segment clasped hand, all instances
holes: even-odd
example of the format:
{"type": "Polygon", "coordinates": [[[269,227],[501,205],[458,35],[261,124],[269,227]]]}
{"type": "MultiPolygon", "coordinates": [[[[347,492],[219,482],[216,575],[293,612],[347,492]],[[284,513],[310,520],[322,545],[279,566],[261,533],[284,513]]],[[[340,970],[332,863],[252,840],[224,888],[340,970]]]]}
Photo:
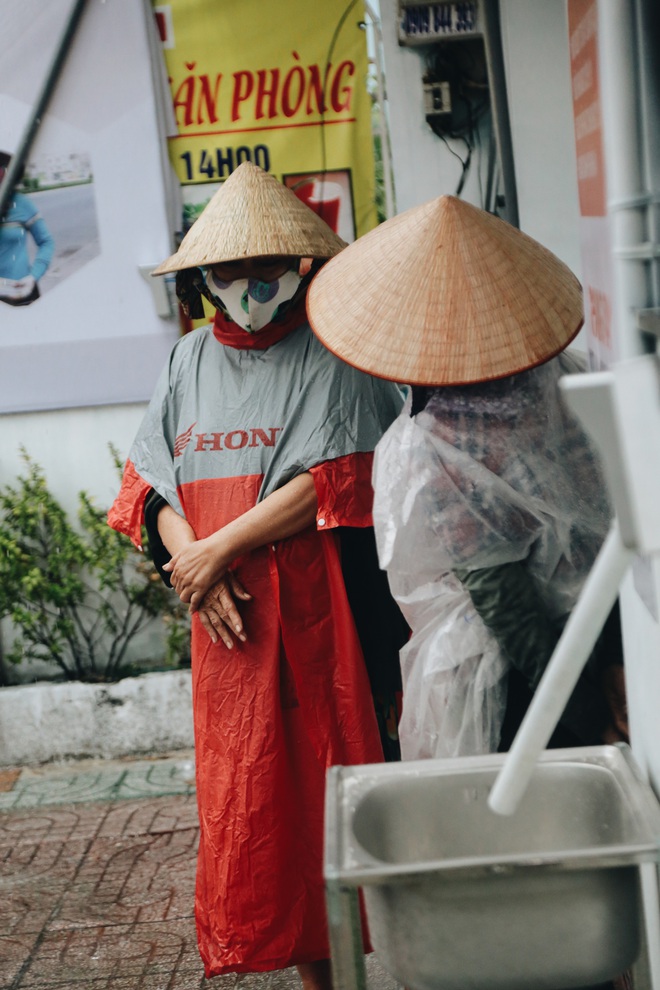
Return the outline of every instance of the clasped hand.
{"type": "Polygon", "coordinates": [[[229,561],[225,560],[216,540],[210,537],[191,542],[173,556],[163,569],[170,573],[171,584],[183,602],[191,605],[194,612],[208,590],[228,569],[229,561]]]}
{"type": "Polygon", "coordinates": [[[171,583],[183,603],[189,604],[190,612],[198,612],[201,624],[215,644],[221,638],[227,648],[231,649],[234,645],[233,634],[242,641],[246,640],[243,625],[234,598],[249,602],[251,597],[228,567],[229,563],[222,551],[218,537],[215,533],[213,537],[192,542],[173,556],[163,569],[170,573],[171,583]]]}
{"type": "Polygon", "coordinates": [[[234,647],[233,634],[242,642],[247,640],[241,618],[233,598],[249,601],[251,597],[231,571],[227,571],[226,575],[219,579],[206,593],[196,610],[202,625],[215,644],[220,638],[228,650],[234,647]]]}

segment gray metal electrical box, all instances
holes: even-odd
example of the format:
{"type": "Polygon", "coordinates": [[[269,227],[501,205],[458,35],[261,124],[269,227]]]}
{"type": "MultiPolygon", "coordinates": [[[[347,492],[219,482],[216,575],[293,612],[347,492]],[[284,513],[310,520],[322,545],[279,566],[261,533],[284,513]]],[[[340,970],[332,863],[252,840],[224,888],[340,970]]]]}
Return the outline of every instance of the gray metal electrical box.
{"type": "Polygon", "coordinates": [[[450,86],[449,82],[431,82],[423,84],[424,104],[424,112],[427,119],[430,117],[440,117],[451,114],[452,107],[450,86]]]}

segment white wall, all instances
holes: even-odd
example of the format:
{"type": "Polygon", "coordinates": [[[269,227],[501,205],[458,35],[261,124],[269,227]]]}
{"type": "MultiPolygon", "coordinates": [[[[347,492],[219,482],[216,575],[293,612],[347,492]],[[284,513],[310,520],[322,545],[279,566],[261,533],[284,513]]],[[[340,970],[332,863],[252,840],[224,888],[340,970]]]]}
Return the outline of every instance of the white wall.
{"type": "MultiPolygon", "coordinates": [[[[502,35],[510,106],[521,228],[554,252],[580,276],[577,188],[574,147],[565,0],[501,0],[502,35]]],[[[422,96],[423,60],[419,49],[400,47],[397,40],[397,0],[380,0],[397,213],[443,194],[454,193],[462,168],[424,120],[422,96]]],[[[461,198],[480,206],[480,192],[475,164],[461,198]]],[[[455,143],[456,151],[464,153],[460,142],[455,143]]]]}
{"type": "MultiPolygon", "coordinates": [[[[420,49],[399,46],[397,38],[397,0],[380,0],[387,96],[392,150],[392,158],[397,214],[441,195],[454,193],[462,174],[462,167],[426,122],[423,107],[422,77],[424,73],[424,62],[420,49]]],[[[479,183],[475,159],[461,198],[480,206],[479,183]]],[[[465,147],[461,141],[451,142],[457,154],[465,158],[465,147]]],[[[487,136],[484,136],[484,157],[487,149],[487,136]]]]}
{"type": "MultiPolygon", "coordinates": [[[[580,279],[582,274],[580,246],[578,186],[573,122],[566,0],[500,0],[502,37],[518,199],[520,228],[556,254],[580,279]]],[[[586,335],[582,331],[570,347],[587,353],[586,335]]]]}
{"type": "Polygon", "coordinates": [[[580,277],[579,210],[573,124],[566,4],[564,0],[501,0],[501,22],[519,206],[520,227],[555,253],[580,277]]]}
{"type": "Polygon", "coordinates": [[[0,487],[10,483],[24,470],[19,447],[24,446],[31,458],[44,469],[50,488],[68,512],[76,512],[77,492],[82,489],[93,495],[99,506],[109,507],[120,485],[108,448],[109,443],[115,444],[124,460],[147,404],[124,405],[82,408],[34,413],[8,414],[0,416],[0,487]]]}

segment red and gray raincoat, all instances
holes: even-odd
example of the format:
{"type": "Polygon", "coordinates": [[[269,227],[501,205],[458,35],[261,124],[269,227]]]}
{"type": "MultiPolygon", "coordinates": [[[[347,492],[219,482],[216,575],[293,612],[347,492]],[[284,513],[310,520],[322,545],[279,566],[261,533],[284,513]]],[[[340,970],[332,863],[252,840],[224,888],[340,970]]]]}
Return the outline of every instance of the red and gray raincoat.
{"type": "Polygon", "coordinates": [[[139,542],[145,499],[153,490],[189,521],[199,539],[207,536],[304,471],[312,472],[318,498],[316,526],[245,556],[232,567],[253,601],[240,605],[248,639],[229,652],[221,643],[214,645],[195,617],[192,630],[192,661],[197,787],[201,832],[197,874],[196,915],[200,949],[207,975],[276,969],[329,957],[321,876],[324,776],[329,765],[377,762],[383,758],[368,678],[342,571],[339,527],[371,527],[372,489],[370,483],[373,447],[401,409],[399,388],[360,373],[333,356],[314,338],[299,306],[286,322],[250,336],[218,314],[214,325],[187,334],[176,344],[132,447],[122,486],[109,517],[110,524],[139,542]]]}

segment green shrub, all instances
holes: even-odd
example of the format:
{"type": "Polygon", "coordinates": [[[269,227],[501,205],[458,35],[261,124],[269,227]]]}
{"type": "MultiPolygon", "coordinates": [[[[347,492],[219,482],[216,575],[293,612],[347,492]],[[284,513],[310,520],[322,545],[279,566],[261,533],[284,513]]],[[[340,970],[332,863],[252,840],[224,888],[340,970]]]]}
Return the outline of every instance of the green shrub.
{"type": "MultiPolygon", "coordinates": [[[[149,555],[145,532],[143,536],[144,553],[138,552],[128,538],[107,526],[106,511],[97,507],[85,491],[78,493],[78,528],[73,526],[62,507],[49,490],[42,469],[22,450],[26,470],[15,483],[0,490],[0,618],[9,617],[18,633],[5,659],[16,664],[29,659],[52,662],[66,678],[89,681],[112,681],[135,671],[127,661],[127,650],[134,638],[150,624],[159,621],[166,625],[166,665],[172,666],[182,661],[188,652],[188,613],[173,591],[164,586],[149,555]]],[[[116,466],[120,468],[117,452],[110,447],[116,466]]]]}

